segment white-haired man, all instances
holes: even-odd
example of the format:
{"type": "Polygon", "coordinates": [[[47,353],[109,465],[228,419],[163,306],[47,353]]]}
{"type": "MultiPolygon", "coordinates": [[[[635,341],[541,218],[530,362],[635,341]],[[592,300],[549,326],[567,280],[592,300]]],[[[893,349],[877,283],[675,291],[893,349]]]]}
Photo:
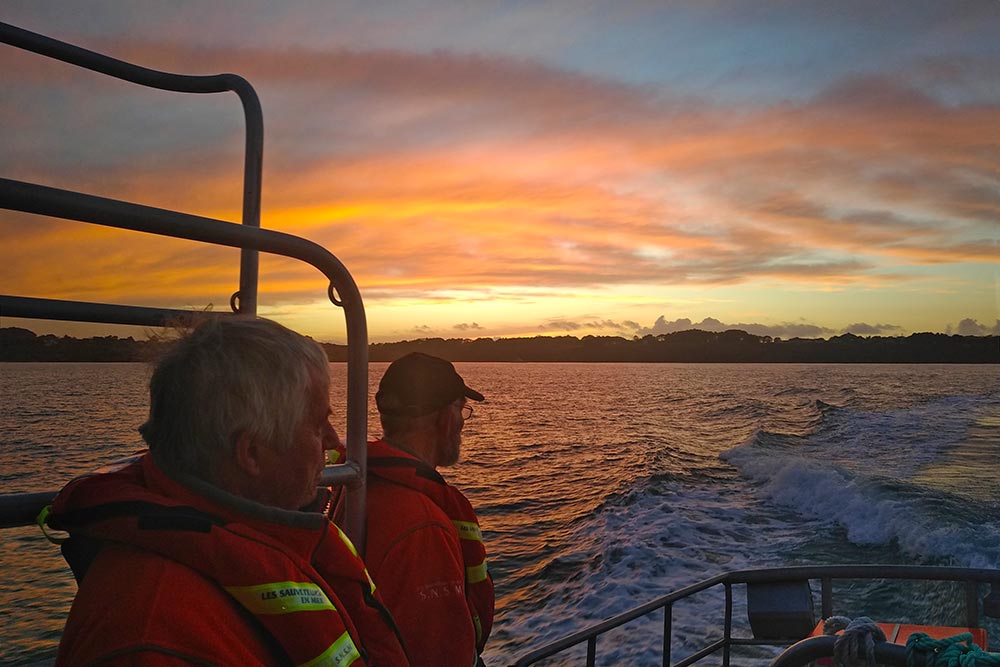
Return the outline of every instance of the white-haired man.
{"type": "Polygon", "coordinates": [[[327,451],[339,443],[330,421],[328,361],[322,349],[313,341],[266,319],[222,316],[206,321],[174,345],[158,364],[151,377],[149,419],[139,430],[150,449],[132,461],[73,481],[56,497],[48,523],[71,534],[63,550],[80,583],[60,646],[57,664],[146,665],[216,664],[235,665],[379,665],[390,667],[408,664],[396,630],[350,543],[321,511],[324,499],[317,486],[327,451]]]}

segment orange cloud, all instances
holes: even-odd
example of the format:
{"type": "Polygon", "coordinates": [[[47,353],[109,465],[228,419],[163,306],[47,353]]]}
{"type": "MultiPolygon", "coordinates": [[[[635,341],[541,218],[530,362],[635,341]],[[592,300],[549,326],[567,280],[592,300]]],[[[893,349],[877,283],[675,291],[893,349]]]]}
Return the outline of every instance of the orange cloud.
{"type": "MultiPolygon", "coordinates": [[[[920,266],[995,262],[995,223],[1000,206],[995,186],[997,159],[988,138],[1000,135],[1000,99],[988,104],[945,104],[917,87],[918,81],[881,76],[844,81],[812,100],[729,105],[557,70],[528,62],[442,53],[192,48],[170,43],[116,43],[114,54],[169,71],[240,71],[259,84],[266,115],[264,225],[316,239],[344,261],[366,293],[380,298],[459,287],[513,292],[519,286],[581,290],[610,285],[731,285],[778,280],[821,289],[849,285],[889,285],[913,279],[920,266]]],[[[120,236],[94,227],[54,227],[2,214],[0,228],[5,241],[0,279],[12,288],[64,297],[132,299],[148,289],[157,304],[185,298],[220,303],[235,289],[235,253],[120,236]],[[45,251],[69,270],[54,272],[45,251]]],[[[101,104],[121,104],[123,130],[132,130],[161,152],[132,154],[125,137],[101,129],[96,156],[76,150],[48,171],[22,146],[4,165],[6,173],[41,176],[67,187],[238,221],[241,148],[235,99],[212,104],[210,115],[223,120],[222,133],[203,131],[200,116],[186,134],[148,137],[131,109],[141,101],[114,93],[101,104]],[[139,163],[113,158],[119,145],[139,163]]],[[[267,293],[278,300],[305,301],[324,289],[314,270],[276,260],[267,293]]],[[[70,83],[62,69],[44,65],[9,68],[23,59],[4,52],[0,65],[44,100],[44,87],[70,83]]],[[[17,110],[5,109],[3,118],[29,135],[35,125],[17,110]]],[[[69,84],[83,108],[93,100],[69,84]]],[[[165,122],[153,134],[175,131],[165,122]]]]}

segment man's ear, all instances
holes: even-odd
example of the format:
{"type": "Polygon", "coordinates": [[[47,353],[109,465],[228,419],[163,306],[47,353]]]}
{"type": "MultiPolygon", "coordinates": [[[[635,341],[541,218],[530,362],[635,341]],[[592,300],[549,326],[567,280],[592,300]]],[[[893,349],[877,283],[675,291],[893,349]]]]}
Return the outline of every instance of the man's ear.
{"type": "Polygon", "coordinates": [[[256,477],[260,475],[263,469],[261,458],[261,448],[257,440],[245,432],[240,432],[235,436],[234,451],[234,456],[237,467],[246,475],[250,477],[256,477]]]}

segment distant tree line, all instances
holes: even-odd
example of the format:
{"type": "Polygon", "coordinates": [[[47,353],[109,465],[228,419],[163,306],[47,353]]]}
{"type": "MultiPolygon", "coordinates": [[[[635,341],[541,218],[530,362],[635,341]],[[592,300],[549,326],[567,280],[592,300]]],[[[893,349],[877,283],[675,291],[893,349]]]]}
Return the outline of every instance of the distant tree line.
{"type": "Polygon", "coordinates": [[[10,362],[33,361],[102,362],[126,362],[150,360],[156,358],[160,352],[161,344],[158,340],[136,340],[132,337],[122,338],[115,336],[94,337],[79,339],[67,336],[59,337],[51,334],[39,335],[22,328],[0,328],[0,361],[10,362]]]}
{"type": "MultiPolygon", "coordinates": [[[[793,338],[785,340],[734,330],[719,332],[689,330],[674,333],[631,338],[605,336],[453,339],[430,338],[390,343],[372,343],[368,349],[371,361],[391,361],[411,351],[419,351],[457,361],[548,362],[660,362],[771,363],[1000,363],[1000,336],[969,336],[923,333],[902,337],[863,337],[847,334],[824,339],[793,338]]],[[[0,361],[84,361],[107,362],[145,361],[155,359],[167,343],[160,339],[139,340],[109,336],[80,339],[65,336],[39,335],[22,328],[1,328],[0,333],[0,361]]],[[[331,361],[347,361],[347,349],[344,345],[322,344],[331,361]]]]}

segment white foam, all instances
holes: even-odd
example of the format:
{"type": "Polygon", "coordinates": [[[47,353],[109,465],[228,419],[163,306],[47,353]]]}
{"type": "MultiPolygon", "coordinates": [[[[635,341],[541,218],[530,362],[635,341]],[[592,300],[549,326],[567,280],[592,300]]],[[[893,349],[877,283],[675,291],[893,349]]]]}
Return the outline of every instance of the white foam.
{"type": "MultiPolygon", "coordinates": [[[[878,468],[872,468],[873,474],[866,476],[825,461],[792,456],[784,452],[779,456],[760,451],[751,442],[723,454],[722,458],[737,467],[742,474],[753,483],[755,492],[760,496],[792,510],[804,518],[843,528],[849,541],[860,546],[886,545],[895,540],[901,550],[918,558],[948,559],[956,564],[975,567],[997,567],[1000,563],[1000,538],[995,525],[975,525],[959,513],[932,512],[935,498],[917,494],[905,498],[883,477],[877,476],[878,468]]],[[[870,460],[878,466],[878,458],[870,460]]]]}

